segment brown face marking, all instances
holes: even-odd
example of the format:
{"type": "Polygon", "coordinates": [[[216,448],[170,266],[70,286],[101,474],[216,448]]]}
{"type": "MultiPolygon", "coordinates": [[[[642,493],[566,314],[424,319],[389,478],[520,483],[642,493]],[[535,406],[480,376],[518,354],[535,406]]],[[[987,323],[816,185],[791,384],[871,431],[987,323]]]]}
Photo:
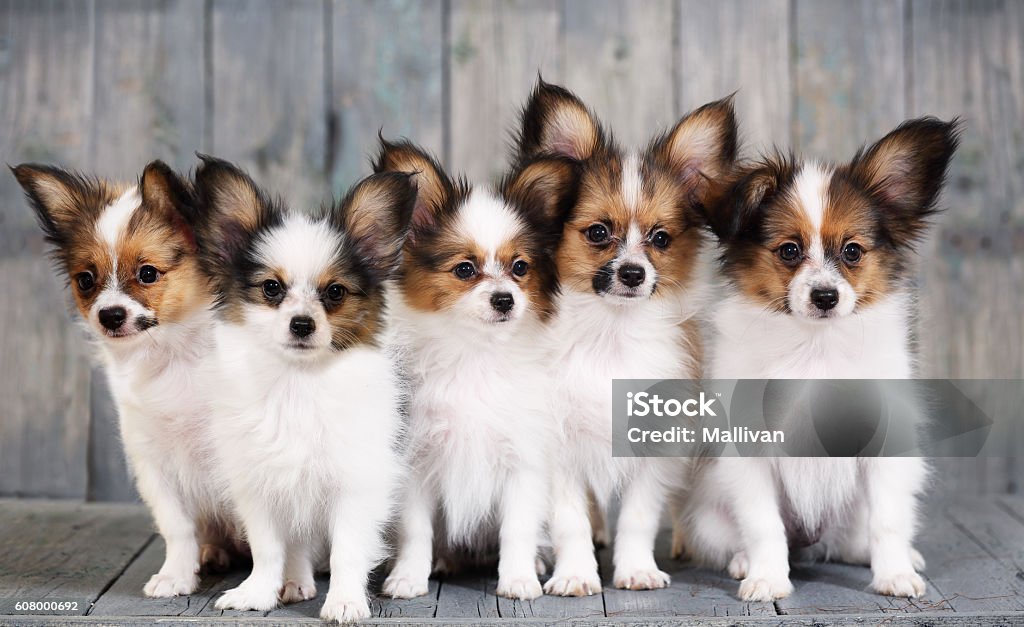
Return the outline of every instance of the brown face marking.
{"type": "Polygon", "coordinates": [[[481,248],[466,234],[459,232],[452,222],[446,228],[420,241],[409,249],[409,254],[404,259],[400,282],[405,297],[410,306],[421,311],[441,311],[449,309],[482,280],[481,272],[487,256],[486,251],[481,248]],[[470,279],[461,279],[454,274],[455,267],[462,262],[472,263],[478,273],[470,279]]]}

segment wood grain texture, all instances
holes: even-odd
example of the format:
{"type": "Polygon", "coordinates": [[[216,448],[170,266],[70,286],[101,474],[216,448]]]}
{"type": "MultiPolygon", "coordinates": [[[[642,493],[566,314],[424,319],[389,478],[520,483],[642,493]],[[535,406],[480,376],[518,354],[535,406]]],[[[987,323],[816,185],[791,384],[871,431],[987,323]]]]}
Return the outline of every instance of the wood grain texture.
{"type": "Polygon", "coordinates": [[[794,0],[795,28],[793,33],[796,57],[793,85],[795,96],[795,149],[808,156],[836,161],[848,161],[862,144],[879,138],[903,121],[905,109],[904,34],[904,0],[887,0],[867,3],[838,0],[794,0]]]}
{"type": "Polygon", "coordinates": [[[565,0],[565,84],[599,115],[625,147],[642,147],[655,135],[674,123],[677,113],[675,109],[675,81],[673,67],[673,3],[669,0],[654,0],[643,3],[643,11],[635,10],[635,5],[612,0],[565,0]]]}
{"type": "MultiPolygon", "coordinates": [[[[0,174],[0,254],[0,321],[0,494],[83,498],[86,487],[86,454],[89,418],[89,367],[82,335],[73,325],[63,281],[46,258],[43,238],[18,184],[8,171],[0,174]]],[[[0,154],[9,165],[29,161],[56,163],[79,168],[88,167],[91,153],[90,123],[93,113],[92,91],[93,3],[72,0],[42,3],[23,0],[6,2],[0,9],[0,128],[0,154]]]]}
{"type": "Polygon", "coordinates": [[[369,160],[378,150],[378,129],[388,138],[406,137],[440,154],[443,143],[443,13],[441,0],[416,1],[412,0],[335,0],[332,4],[331,87],[329,102],[332,138],[330,149],[332,164],[331,181],[334,194],[340,194],[370,171],[369,160]]]}
{"type": "MultiPolygon", "coordinates": [[[[450,68],[450,110],[448,120],[450,153],[447,165],[455,172],[464,172],[473,183],[483,184],[499,178],[504,171],[510,134],[517,128],[519,112],[533,88],[539,72],[550,82],[561,81],[560,15],[557,4],[548,0],[516,0],[508,2],[452,0],[450,11],[450,38],[447,61],[450,68]]],[[[441,154],[440,147],[426,146],[430,150],[441,154]]]]}
{"type": "Polygon", "coordinates": [[[326,195],[327,98],[325,75],[326,7],[322,2],[214,0],[211,15],[212,74],[211,151],[218,156],[239,163],[260,184],[283,197],[296,209],[317,207],[326,195]]]}
{"type": "Polygon", "coordinates": [[[701,0],[680,0],[678,26],[679,81],[678,90],[681,113],[737,91],[735,104],[743,141],[749,154],[756,154],[773,145],[786,146],[790,143],[792,87],[790,64],[790,30],[789,2],[785,0],[725,0],[717,2],[705,2],[701,0]]]}

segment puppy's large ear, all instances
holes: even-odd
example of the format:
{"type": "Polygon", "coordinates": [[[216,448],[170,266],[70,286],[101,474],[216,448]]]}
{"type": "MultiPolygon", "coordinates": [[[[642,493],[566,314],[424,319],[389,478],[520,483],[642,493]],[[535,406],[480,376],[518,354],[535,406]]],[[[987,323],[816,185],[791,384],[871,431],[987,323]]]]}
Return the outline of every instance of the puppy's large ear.
{"type": "Polygon", "coordinates": [[[762,207],[770,202],[787,181],[795,176],[795,161],[794,156],[776,152],[762,158],[759,162],[744,167],[731,175],[728,184],[707,199],[702,211],[711,230],[722,243],[745,239],[756,239],[758,235],[759,217],[763,214],[762,207]]]}
{"type": "Polygon", "coordinates": [[[436,225],[445,208],[452,199],[454,192],[454,184],[434,157],[410,142],[404,140],[392,143],[380,137],[381,150],[373,165],[374,172],[379,173],[391,172],[411,174],[416,193],[416,199],[411,215],[411,229],[410,238],[415,239],[417,233],[431,230],[436,225]]]}
{"type": "Polygon", "coordinates": [[[521,115],[521,129],[517,143],[518,159],[529,159],[543,154],[560,156],[578,160],[587,160],[604,143],[604,132],[599,122],[578,97],[562,87],[546,83],[540,78],[521,115]]]}
{"type": "Polygon", "coordinates": [[[380,172],[365,178],[352,189],[334,212],[334,218],[350,239],[356,254],[371,270],[377,281],[384,280],[396,270],[401,258],[401,251],[407,235],[417,197],[413,174],[404,172],[380,172]]]}
{"type": "Polygon", "coordinates": [[[195,194],[191,184],[180,176],[163,161],[155,160],[146,166],[140,179],[140,187],[142,199],[142,206],[148,210],[159,212],[183,234],[191,245],[195,248],[196,242],[194,230],[199,216],[195,194]]]}
{"type": "Polygon", "coordinates": [[[232,264],[247,247],[254,234],[270,225],[279,218],[271,201],[246,173],[227,161],[200,154],[201,164],[196,172],[196,187],[201,213],[196,230],[200,246],[213,263],[232,264]]]}
{"type": "Polygon", "coordinates": [[[873,145],[858,152],[849,165],[848,171],[854,183],[866,190],[879,204],[889,232],[898,244],[911,244],[919,237],[926,225],[928,216],[935,212],[935,204],[945,179],[950,160],[958,145],[961,125],[957,118],[947,123],[930,116],[907,121],[873,145]]]}
{"type": "Polygon", "coordinates": [[[547,157],[532,161],[508,174],[501,184],[502,193],[511,202],[522,208],[531,221],[545,230],[560,233],[576,198],[579,174],[579,163],[573,160],[559,157],[547,157]]]}
{"type": "Polygon", "coordinates": [[[61,246],[65,243],[70,230],[91,212],[97,211],[101,208],[103,191],[100,181],[88,178],[72,172],[51,166],[27,163],[11,168],[12,173],[22,187],[48,242],[56,246],[61,246]]]}
{"type": "Polygon", "coordinates": [[[738,130],[733,104],[733,96],[722,99],[705,105],[685,115],[669,132],[654,140],[650,149],[651,154],[657,162],[674,174],[681,183],[693,204],[702,205],[708,201],[716,182],[720,182],[731,173],[737,157],[738,145],[738,130]]]}

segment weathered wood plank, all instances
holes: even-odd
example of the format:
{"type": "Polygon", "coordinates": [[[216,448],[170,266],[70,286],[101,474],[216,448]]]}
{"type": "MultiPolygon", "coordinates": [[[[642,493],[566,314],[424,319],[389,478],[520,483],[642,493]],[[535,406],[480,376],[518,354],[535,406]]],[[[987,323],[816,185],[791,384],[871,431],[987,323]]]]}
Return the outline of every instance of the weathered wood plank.
{"type": "Polygon", "coordinates": [[[735,104],[743,139],[752,154],[774,145],[786,146],[790,143],[791,111],[790,31],[789,4],[788,0],[728,0],[713,2],[698,0],[680,0],[678,37],[679,47],[679,98],[681,113],[737,91],[735,104]]]}
{"type": "Polygon", "coordinates": [[[335,194],[340,194],[361,177],[369,173],[369,157],[376,153],[378,129],[388,138],[405,137],[441,154],[443,142],[443,99],[442,90],[443,46],[443,13],[441,0],[414,1],[410,0],[334,0],[332,5],[331,62],[332,77],[330,98],[332,185],[335,194]]]}
{"type": "Polygon", "coordinates": [[[795,148],[806,155],[833,160],[848,160],[865,141],[879,138],[903,120],[905,111],[904,32],[904,0],[888,0],[868,3],[837,0],[816,1],[794,0],[796,61],[793,87],[795,91],[795,148]]]}
{"type": "MultiPolygon", "coordinates": [[[[457,172],[463,172],[474,182],[485,183],[500,176],[507,161],[509,134],[518,122],[518,114],[536,81],[539,71],[550,82],[561,80],[559,39],[560,19],[557,4],[546,0],[515,0],[511,2],[480,2],[472,0],[453,0],[450,9],[450,25],[449,60],[450,74],[448,130],[450,145],[447,165],[457,172]]],[[[440,147],[427,146],[439,153],[440,147]]]]}
{"type": "MultiPolygon", "coordinates": [[[[0,494],[83,498],[86,487],[86,452],[89,410],[89,370],[84,342],[71,322],[63,281],[45,257],[42,235],[15,179],[6,171],[0,175],[0,290],[5,296],[0,302],[0,373],[0,465],[0,494]]],[[[0,12],[0,127],[0,153],[11,166],[26,161],[51,162],[79,168],[88,168],[92,144],[89,131],[93,111],[92,100],[93,2],[8,0],[0,12]]]]}
{"type": "Polygon", "coordinates": [[[673,3],[669,0],[654,0],[643,4],[643,10],[636,10],[635,5],[611,0],[565,0],[565,84],[596,112],[625,146],[642,146],[654,135],[672,124],[677,116],[674,103],[676,86],[673,68],[673,3]]]}
{"type": "Polygon", "coordinates": [[[153,535],[150,518],[143,508],[135,505],[88,505],[66,502],[2,500],[0,504],[0,614],[14,614],[14,603],[21,601],[70,601],[79,603],[74,613],[85,614],[94,600],[116,579],[153,535]]]}
{"type": "Polygon", "coordinates": [[[326,195],[327,96],[325,75],[326,37],[325,5],[318,2],[214,0],[212,11],[212,77],[211,150],[218,156],[234,161],[249,171],[256,181],[284,197],[294,208],[314,208],[326,195]]]}
{"type": "Polygon", "coordinates": [[[496,578],[493,574],[475,573],[465,573],[440,580],[440,590],[437,602],[436,616],[447,619],[454,618],[488,619],[501,617],[498,611],[498,598],[495,593],[496,587],[496,578]]]}

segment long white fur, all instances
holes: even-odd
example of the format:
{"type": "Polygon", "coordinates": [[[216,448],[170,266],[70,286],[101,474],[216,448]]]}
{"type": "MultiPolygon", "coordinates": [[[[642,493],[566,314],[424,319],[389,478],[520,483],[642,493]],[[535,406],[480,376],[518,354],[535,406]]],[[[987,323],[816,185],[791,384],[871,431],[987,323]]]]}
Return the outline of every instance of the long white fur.
{"type": "Polygon", "coordinates": [[[413,309],[397,293],[392,306],[397,340],[404,354],[404,367],[413,389],[408,437],[411,471],[403,499],[397,559],[382,589],[390,596],[408,598],[426,594],[434,555],[433,542],[441,549],[462,548],[486,552],[494,539],[499,540],[498,595],[527,600],[542,595],[535,564],[547,503],[548,460],[554,455],[555,425],[545,410],[547,382],[544,371],[543,325],[536,313],[535,305],[496,262],[495,252],[524,227],[517,215],[489,192],[477,189],[459,209],[457,227],[488,254],[481,267],[483,279],[448,311],[428,312],[413,309]],[[509,321],[495,323],[490,298],[494,292],[510,292],[516,302],[509,321]]]}
{"type": "Polygon", "coordinates": [[[275,310],[262,305],[247,305],[243,324],[221,321],[216,328],[211,381],[218,391],[211,428],[215,438],[218,471],[236,508],[253,552],[253,572],[240,586],[225,593],[215,604],[220,608],[267,610],[279,603],[310,599],[316,594],[312,564],[329,546],[331,581],[321,617],[346,622],[370,616],[365,587],[369,571],[384,555],[382,529],[389,516],[403,467],[397,449],[401,392],[392,358],[382,349],[362,345],[337,352],[330,350],[330,332],[315,286],[343,239],[325,223],[293,214],[258,243],[257,254],[289,276],[286,300],[275,310]],[[316,347],[301,353],[289,348],[289,323],[293,315],[313,316],[318,330],[309,338],[316,347]]]}
{"type": "MultiPolygon", "coordinates": [[[[729,569],[730,574],[742,580],[738,596],[747,601],[773,601],[792,593],[783,507],[805,528],[822,530],[815,552],[825,558],[872,566],[874,591],[895,596],[920,596],[926,585],[916,571],[925,565],[912,544],[916,523],[916,504],[926,479],[926,466],[922,458],[718,458],[703,465],[694,482],[686,516],[690,548],[700,560],[729,569]]],[[[788,297],[792,315],[770,312],[735,292],[714,309],[716,336],[712,345],[710,375],[717,379],[907,379],[914,373],[908,341],[911,298],[901,290],[867,307],[853,311],[854,290],[812,245],[805,263],[793,281],[788,297]],[[840,291],[839,316],[821,320],[806,316],[810,288],[824,282],[840,291]]],[[[796,179],[794,192],[810,221],[820,230],[828,171],[809,163],[796,179]]]]}
{"type": "MultiPolygon", "coordinates": [[[[547,338],[553,349],[548,369],[553,384],[552,411],[561,424],[559,450],[552,481],[552,511],[549,526],[556,559],[553,575],[544,588],[550,594],[579,596],[601,591],[588,513],[588,488],[592,490],[603,510],[613,493],[621,493],[621,506],[614,547],[614,586],[635,589],[663,588],[670,583],[669,575],[659,569],[653,557],[654,542],[667,494],[681,490],[688,460],[665,458],[612,458],[611,385],[612,379],[642,379],[688,378],[696,376],[698,366],[684,335],[683,324],[698,312],[700,292],[696,287],[688,292],[672,289],[654,298],[633,298],[566,291],[558,298],[557,313],[547,338]]],[[[620,256],[646,268],[646,283],[639,288],[646,296],[657,279],[653,266],[636,244],[639,231],[634,223],[627,232],[627,246],[620,256]]],[[[624,160],[622,191],[627,206],[636,209],[641,177],[635,155],[624,160]]]]}
{"type": "MultiPolygon", "coordinates": [[[[133,327],[136,316],[153,314],[124,292],[114,279],[108,282],[90,310],[86,323],[96,341],[112,395],[117,407],[123,444],[139,493],[151,511],[167,546],[164,564],[144,585],[144,594],[157,598],[193,593],[198,585],[202,542],[216,542],[223,538],[203,537],[209,522],[230,529],[230,511],[213,479],[208,421],[209,406],[197,372],[210,351],[213,319],[210,307],[203,307],[184,320],[174,323],[163,321],[155,327],[120,338],[108,338],[98,320],[99,309],[122,305],[128,313],[127,327],[133,327]]],[[[142,201],[138,189],[133,186],[102,212],[96,226],[98,235],[109,247],[109,254],[114,261],[128,223],[142,201]]],[[[223,548],[212,545],[204,548],[218,554],[208,556],[217,561],[224,560],[223,548]]]]}

